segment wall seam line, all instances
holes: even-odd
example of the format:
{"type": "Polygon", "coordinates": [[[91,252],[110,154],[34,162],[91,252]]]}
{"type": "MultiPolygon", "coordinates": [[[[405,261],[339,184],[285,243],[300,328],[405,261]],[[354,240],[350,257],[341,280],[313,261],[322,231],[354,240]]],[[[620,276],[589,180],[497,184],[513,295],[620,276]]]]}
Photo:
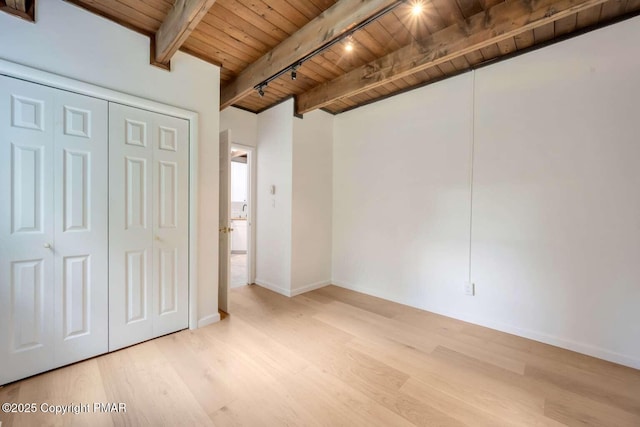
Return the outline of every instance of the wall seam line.
{"type": "Polygon", "coordinates": [[[473,194],[474,172],[475,139],[475,106],[476,98],[475,93],[476,87],[476,83],[475,79],[476,75],[476,70],[472,70],[471,113],[471,133],[470,169],[470,206],[469,229],[469,255],[468,272],[469,276],[468,279],[469,283],[472,283],[472,267],[471,263],[472,255],[472,244],[473,222],[473,194]]]}

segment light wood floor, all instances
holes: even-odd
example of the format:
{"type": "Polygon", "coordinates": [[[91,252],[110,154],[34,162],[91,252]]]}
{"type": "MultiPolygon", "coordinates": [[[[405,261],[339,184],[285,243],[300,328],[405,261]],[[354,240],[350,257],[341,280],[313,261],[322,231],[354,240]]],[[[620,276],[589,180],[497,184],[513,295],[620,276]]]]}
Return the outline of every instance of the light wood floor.
{"type": "Polygon", "coordinates": [[[29,402],[57,404],[104,402],[126,402],[127,414],[84,414],[59,416],[36,414],[13,416],[0,413],[1,427],[39,425],[137,425],[348,426],[508,426],[563,425],[640,426],[640,371],[628,368],[495,331],[330,286],[289,300],[255,285],[232,290],[232,315],[214,325],[195,331],[184,331],[0,388],[0,402],[29,402]]]}
{"type": "Polygon", "coordinates": [[[233,288],[246,285],[248,283],[247,264],[247,259],[248,257],[246,253],[242,254],[234,254],[232,253],[230,257],[231,259],[230,266],[231,264],[230,285],[233,288]]]}

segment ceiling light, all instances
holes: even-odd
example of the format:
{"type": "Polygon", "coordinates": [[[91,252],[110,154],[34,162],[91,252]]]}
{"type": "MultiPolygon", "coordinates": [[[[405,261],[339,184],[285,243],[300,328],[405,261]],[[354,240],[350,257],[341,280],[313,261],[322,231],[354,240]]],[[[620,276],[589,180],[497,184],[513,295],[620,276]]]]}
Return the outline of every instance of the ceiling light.
{"type": "Polygon", "coordinates": [[[264,97],[265,93],[263,89],[263,88],[262,84],[258,89],[258,93],[260,97],[264,97]]]}
{"type": "Polygon", "coordinates": [[[297,76],[297,73],[295,69],[293,70],[292,70],[291,74],[291,78],[292,80],[296,80],[297,76]]]}
{"type": "Polygon", "coordinates": [[[352,52],[354,48],[354,45],[352,40],[350,39],[352,38],[348,38],[346,43],[345,46],[345,50],[348,52],[352,52]]]}
{"type": "Polygon", "coordinates": [[[415,16],[420,15],[423,10],[423,5],[421,1],[417,1],[413,4],[412,9],[412,14],[415,16]]]}

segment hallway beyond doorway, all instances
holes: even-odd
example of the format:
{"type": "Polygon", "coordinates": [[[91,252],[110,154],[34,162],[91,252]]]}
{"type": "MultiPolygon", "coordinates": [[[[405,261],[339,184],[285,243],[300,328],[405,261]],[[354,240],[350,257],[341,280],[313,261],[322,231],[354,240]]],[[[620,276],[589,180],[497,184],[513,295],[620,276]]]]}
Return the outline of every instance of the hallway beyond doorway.
{"type": "Polygon", "coordinates": [[[233,288],[241,286],[248,284],[247,273],[247,253],[243,254],[231,254],[231,287],[233,288]]]}

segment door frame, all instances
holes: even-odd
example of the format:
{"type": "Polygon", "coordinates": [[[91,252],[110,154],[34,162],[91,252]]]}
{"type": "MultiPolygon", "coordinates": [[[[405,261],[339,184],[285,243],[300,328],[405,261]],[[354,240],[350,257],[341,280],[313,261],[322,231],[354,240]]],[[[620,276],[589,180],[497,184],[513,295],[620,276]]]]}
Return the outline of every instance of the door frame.
{"type": "Polygon", "coordinates": [[[198,321],[198,283],[197,279],[198,241],[198,197],[198,123],[199,117],[197,112],[179,108],[83,82],[59,75],[0,59],[0,74],[42,85],[133,107],[179,118],[188,120],[189,124],[189,263],[188,271],[189,275],[189,328],[194,329],[216,322],[221,319],[218,313],[204,318],[198,321]]]}
{"type": "Polygon", "coordinates": [[[247,269],[248,267],[247,278],[248,284],[255,284],[256,258],[256,229],[255,225],[256,213],[256,185],[257,181],[256,172],[256,168],[257,160],[256,156],[257,147],[235,143],[232,137],[231,149],[236,148],[247,152],[248,174],[248,204],[247,223],[248,227],[247,238],[247,269]]]}

